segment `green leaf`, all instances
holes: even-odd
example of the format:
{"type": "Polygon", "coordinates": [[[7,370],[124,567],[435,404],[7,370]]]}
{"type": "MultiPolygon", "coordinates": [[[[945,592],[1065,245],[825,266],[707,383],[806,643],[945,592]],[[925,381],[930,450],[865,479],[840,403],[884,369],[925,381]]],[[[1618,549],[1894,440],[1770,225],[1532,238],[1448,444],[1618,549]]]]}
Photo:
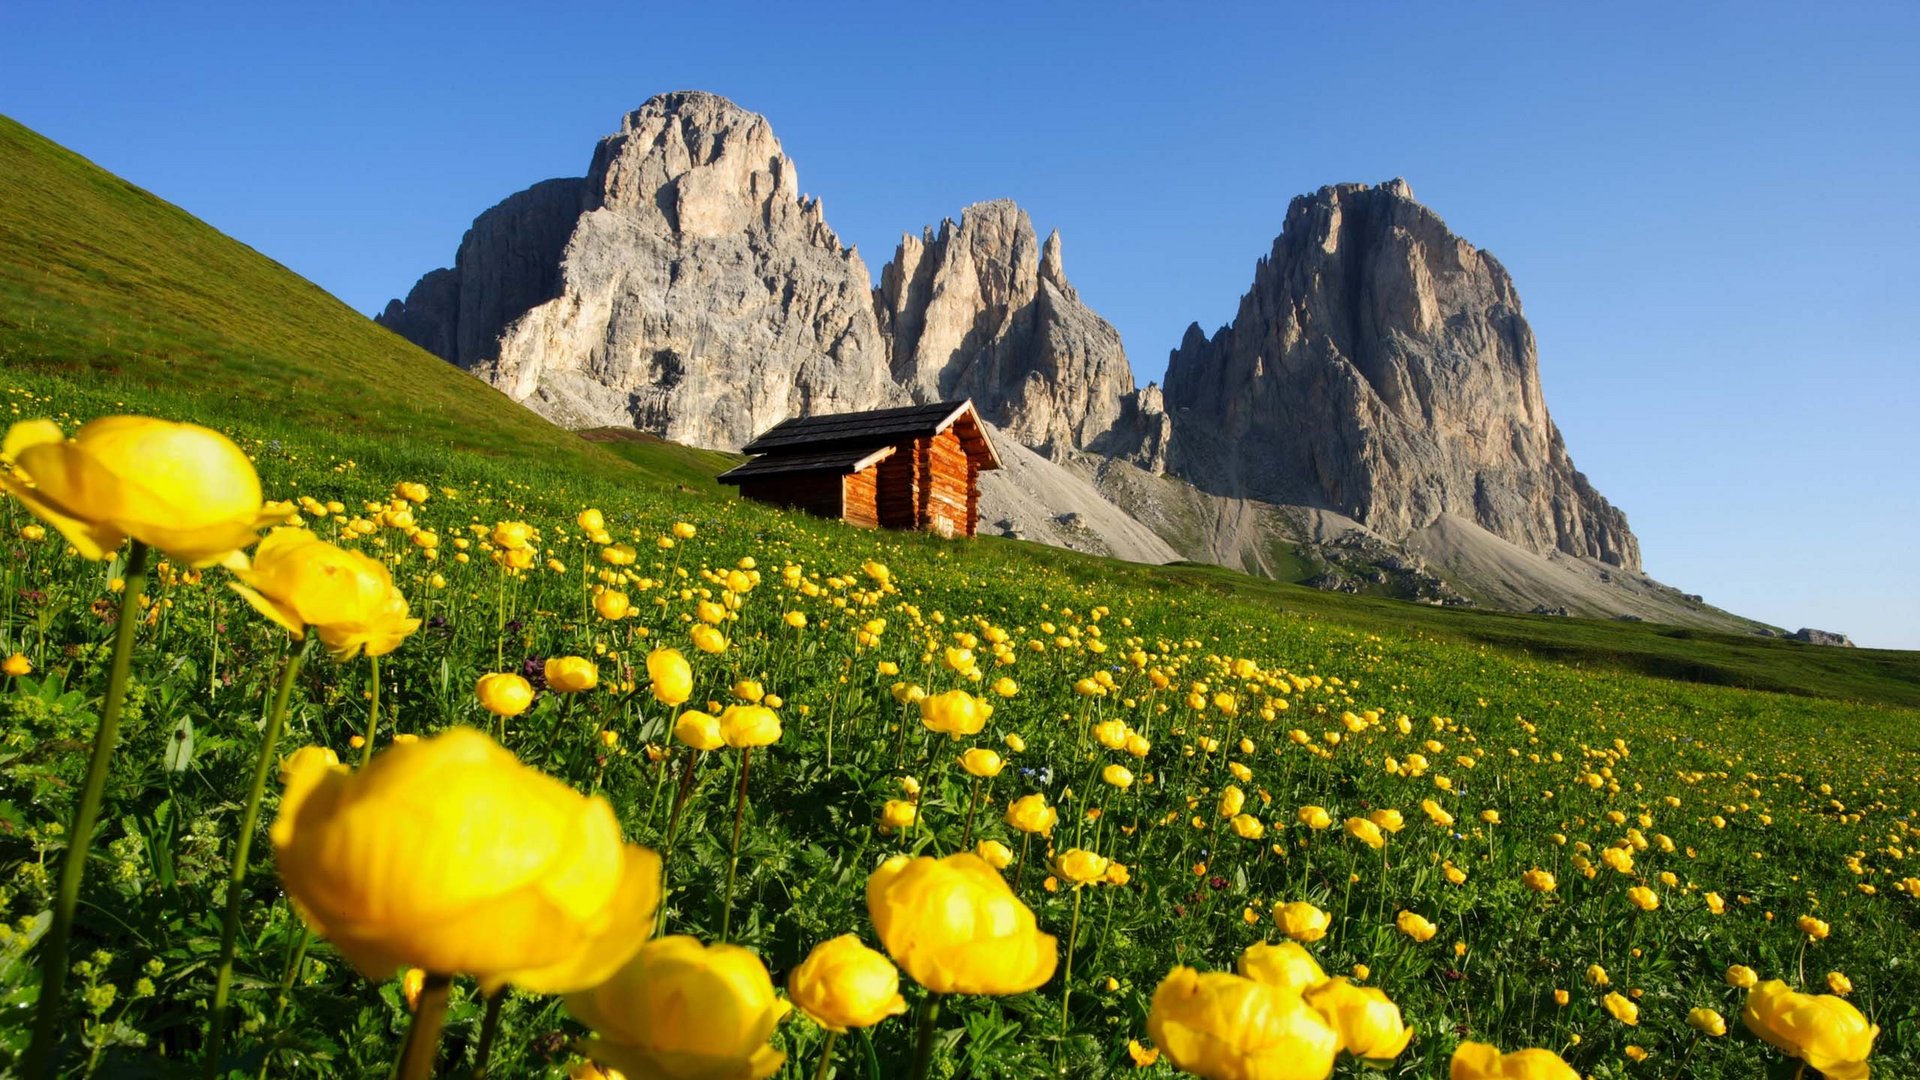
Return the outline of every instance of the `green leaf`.
{"type": "Polygon", "coordinates": [[[194,728],[190,717],[183,715],[176,723],[170,736],[163,759],[165,768],[172,772],[183,772],[190,766],[194,751],[194,728]]]}

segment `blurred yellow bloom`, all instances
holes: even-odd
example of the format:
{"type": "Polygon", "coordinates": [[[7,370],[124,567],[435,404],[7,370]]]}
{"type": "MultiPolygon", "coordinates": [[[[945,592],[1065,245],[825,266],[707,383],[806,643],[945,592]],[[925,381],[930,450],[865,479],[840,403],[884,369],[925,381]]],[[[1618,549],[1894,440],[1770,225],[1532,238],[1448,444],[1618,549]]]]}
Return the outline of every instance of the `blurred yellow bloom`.
{"type": "Polygon", "coordinates": [[[1379,827],[1371,821],[1364,818],[1354,817],[1346,820],[1345,829],[1348,835],[1377,850],[1384,847],[1386,840],[1379,827]]]}
{"type": "Polygon", "coordinates": [[[659,648],[650,652],[646,661],[651,690],[655,698],[664,704],[672,706],[683,704],[691,695],[693,683],[691,668],[684,656],[674,648],[659,648]]]}
{"type": "Polygon", "coordinates": [[[1580,1080],[1580,1075],[1556,1054],[1546,1049],[1526,1049],[1503,1055],[1494,1045],[1469,1041],[1460,1044],[1451,1060],[1449,1080],[1580,1080]]]}
{"type": "Polygon", "coordinates": [[[1752,1032],[1791,1057],[1798,1058],[1832,1080],[1863,1080],[1870,1074],[1866,1062],[1879,1031],[1878,1025],[1871,1024],[1854,1006],[1832,995],[1815,996],[1794,992],[1778,979],[1759,983],[1750,990],[1742,1010],[1742,1022],[1752,1032]]]}
{"type": "Polygon", "coordinates": [[[991,778],[999,774],[1003,767],[1003,760],[997,752],[983,747],[974,747],[964,752],[960,757],[961,765],[966,772],[975,777],[991,778]]]}
{"type": "Polygon", "coordinates": [[[16,652],[7,657],[4,663],[0,663],[0,673],[13,677],[22,677],[32,673],[33,667],[30,660],[22,653],[16,652]]]}
{"type": "Polygon", "coordinates": [[[285,519],[285,511],[265,508],[258,478],[246,454],[224,435],[204,427],[133,416],[111,416],[94,420],[80,427],[69,441],[54,420],[32,420],[13,423],[0,443],[0,455],[13,459],[14,469],[0,468],[0,489],[12,494],[34,515],[58,531],[85,559],[105,560],[132,536],[180,562],[202,567],[225,561],[255,541],[259,528],[285,519]]]}
{"type": "Polygon", "coordinates": [[[532,992],[559,993],[594,985],[612,973],[649,934],[660,898],[660,857],[646,848],[622,844],[613,810],[603,797],[587,797],[521,763],[482,733],[456,727],[431,739],[395,744],[354,774],[316,754],[294,755],[271,836],[282,881],[304,920],[370,978],[382,979],[407,966],[441,974],[470,973],[489,989],[509,982],[532,992]]]}
{"type": "Polygon", "coordinates": [[[576,656],[564,656],[550,659],[545,662],[543,673],[549,690],[562,693],[576,693],[595,689],[599,680],[599,669],[592,661],[576,656]]]}
{"type": "Polygon", "coordinates": [[[1340,1044],[1337,1032],[1298,993],[1225,972],[1200,973],[1186,966],[1175,966],[1155,990],[1148,1018],[1149,1035],[1173,1066],[1208,1080],[1320,1080],[1330,1074],[1340,1044]]]}
{"type": "Polygon", "coordinates": [[[1796,924],[1799,930],[1809,938],[1813,940],[1822,940],[1828,937],[1830,933],[1830,926],[1825,922],[1810,915],[1802,915],[1797,920],[1796,924]]]}
{"type": "Polygon", "coordinates": [[[609,589],[597,593],[593,600],[594,609],[602,618],[611,621],[616,621],[626,617],[632,611],[630,600],[626,593],[609,589]]]}
{"type": "Polygon", "coordinates": [[[1634,1002],[1617,992],[1610,992],[1602,998],[1603,1007],[1618,1021],[1629,1026],[1638,1025],[1639,1011],[1638,1007],[1634,1002]]]}
{"type": "Polygon", "coordinates": [[[1318,962],[1299,944],[1289,941],[1278,944],[1256,943],[1244,950],[1237,961],[1237,971],[1243,977],[1296,994],[1326,982],[1328,977],[1318,962]]]}
{"type": "Polygon", "coordinates": [[[708,713],[696,710],[688,710],[681,713],[675,722],[673,733],[675,739],[697,751],[711,751],[726,745],[718,718],[708,713]]]}
{"type": "Polygon", "coordinates": [[[1228,785],[1220,794],[1216,808],[1221,818],[1231,818],[1241,812],[1245,802],[1245,793],[1237,785],[1228,785]]]}
{"type": "Polygon", "coordinates": [[[706,946],[693,937],[676,936],[645,943],[611,978],[589,990],[566,995],[566,1009],[595,1032],[584,1048],[591,1057],[635,1077],[766,1079],[779,1070],[786,1056],[769,1045],[774,1030],[792,1006],[777,996],[765,966],[750,950],[728,944],[706,946]]]}
{"type": "Polygon", "coordinates": [[[980,733],[992,711],[992,706],[976,699],[964,690],[954,689],[935,695],[931,695],[919,700],[922,722],[930,730],[946,733],[955,740],[980,733]]]}
{"type": "Polygon", "coordinates": [[[1317,805],[1302,806],[1297,813],[1297,820],[1303,825],[1315,831],[1325,830],[1331,826],[1332,822],[1331,816],[1325,808],[1317,805]]]}
{"type": "Polygon", "coordinates": [[[1134,777],[1131,771],[1124,766],[1114,763],[1107,765],[1102,769],[1101,776],[1104,782],[1118,789],[1125,790],[1131,787],[1134,781],[1134,777]]]}
{"type": "Polygon", "coordinates": [[[1528,888],[1536,892],[1545,893],[1551,893],[1557,889],[1557,882],[1555,876],[1549,871],[1533,868],[1524,872],[1521,878],[1528,888]]]}
{"type": "Polygon", "coordinates": [[[1074,847],[1056,856],[1053,862],[1054,867],[1059,876],[1077,885],[1104,880],[1110,861],[1094,852],[1074,847]]]}
{"type": "Polygon", "coordinates": [[[1018,993],[1037,988],[1051,978],[1057,962],[1057,941],[1038,931],[1032,911],[1018,899],[998,872],[970,851],[941,858],[894,856],[881,865],[868,880],[867,901],[873,923],[890,956],[924,987],[935,992],[997,995],[1018,993]]]}
{"type": "Polygon", "coordinates": [[[1686,1017],[1688,1025],[1701,1033],[1711,1037],[1724,1036],[1728,1029],[1724,1017],[1718,1012],[1709,1008],[1697,1007],[1690,1010],[1686,1017]]]}
{"type": "Polygon", "coordinates": [[[1383,808],[1372,811],[1366,819],[1386,833],[1397,833],[1403,830],[1405,825],[1403,816],[1399,810],[1391,808],[1383,808]]]}
{"type": "Polygon", "coordinates": [[[605,530],[606,525],[604,517],[601,511],[595,508],[588,508],[580,512],[576,518],[576,523],[583,532],[590,534],[597,533],[605,530]]]}
{"type": "Polygon", "coordinates": [[[714,627],[703,623],[694,625],[689,632],[691,641],[700,651],[712,654],[724,653],[728,645],[727,637],[714,627]]]}
{"type": "Polygon", "coordinates": [[[1852,993],[1853,985],[1846,975],[1837,971],[1830,971],[1826,977],[1826,983],[1833,994],[1844,997],[1852,993]]]}
{"type": "Polygon", "coordinates": [[[1412,1038],[1413,1030],[1405,1024],[1398,1007],[1379,989],[1357,987],[1344,978],[1334,978],[1306,990],[1306,1001],[1326,1018],[1340,1036],[1341,1049],[1357,1057],[1370,1060],[1392,1060],[1403,1051],[1412,1038]]]}
{"type": "Polygon", "coordinates": [[[1628,889],[1628,898],[1634,906],[1644,911],[1653,911],[1659,908],[1660,904],[1659,897],[1651,889],[1644,886],[1634,886],[1628,889]]]}
{"type": "Polygon", "coordinates": [[[849,1029],[870,1027],[891,1016],[903,1014],[908,1008],[899,991],[899,977],[897,967],[883,954],[864,945],[855,934],[844,934],[815,946],[804,961],[790,972],[787,982],[788,997],[799,1009],[829,1031],[844,1032],[849,1029]]]}
{"type": "Polygon", "coordinates": [[[1752,968],[1738,964],[1727,967],[1724,978],[1728,985],[1740,989],[1752,989],[1759,981],[1757,975],[1752,968]]]}
{"type": "Polygon", "coordinates": [[[390,653],[421,624],[409,615],[408,603],[382,562],[320,540],[307,530],[277,528],[259,544],[249,567],[235,567],[232,587],[255,609],[300,639],[311,625],[333,656],[344,661],[364,651],[373,657],[390,653]]]}
{"type": "Polygon", "coordinates": [[[1309,943],[1323,939],[1331,925],[1330,914],[1307,901],[1295,901],[1275,906],[1273,913],[1274,920],[1283,934],[1293,941],[1309,943]]]}
{"type": "Polygon", "coordinates": [[[721,712],[718,721],[722,737],[727,745],[737,748],[746,748],[769,745],[778,741],[783,733],[779,716],[771,709],[760,705],[730,704],[721,712]]]}
{"type": "Polygon", "coordinates": [[[1433,938],[1437,933],[1437,927],[1418,913],[1403,910],[1396,916],[1395,925],[1403,933],[1417,942],[1423,943],[1433,938]]]}
{"type": "Polygon", "coordinates": [[[918,821],[918,810],[916,804],[907,800],[889,799],[884,803],[879,821],[885,828],[903,830],[911,827],[918,821]]]}
{"type": "Polygon", "coordinates": [[[976,844],[975,852],[991,866],[997,870],[1001,870],[1012,864],[1015,854],[1004,844],[996,840],[985,839],[976,844]]]}

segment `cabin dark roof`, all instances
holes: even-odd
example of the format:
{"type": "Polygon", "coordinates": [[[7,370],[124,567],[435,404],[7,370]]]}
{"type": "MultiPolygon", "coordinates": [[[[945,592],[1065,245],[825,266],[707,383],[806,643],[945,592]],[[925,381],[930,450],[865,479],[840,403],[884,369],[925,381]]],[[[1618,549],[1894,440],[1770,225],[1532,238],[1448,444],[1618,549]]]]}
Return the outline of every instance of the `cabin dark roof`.
{"type": "Polygon", "coordinates": [[[820,415],[786,420],[765,432],[742,449],[749,454],[784,454],[804,447],[810,453],[832,448],[873,447],[937,434],[962,412],[970,409],[970,401],[963,400],[851,413],[820,415]]]}
{"type": "Polygon", "coordinates": [[[827,472],[842,474],[857,472],[892,453],[894,448],[889,444],[878,447],[864,446],[816,452],[797,452],[776,454],[755,458],[724,473],[717,479],[724,483],[736,483],[745,479],[804,472],[827,472]]]}

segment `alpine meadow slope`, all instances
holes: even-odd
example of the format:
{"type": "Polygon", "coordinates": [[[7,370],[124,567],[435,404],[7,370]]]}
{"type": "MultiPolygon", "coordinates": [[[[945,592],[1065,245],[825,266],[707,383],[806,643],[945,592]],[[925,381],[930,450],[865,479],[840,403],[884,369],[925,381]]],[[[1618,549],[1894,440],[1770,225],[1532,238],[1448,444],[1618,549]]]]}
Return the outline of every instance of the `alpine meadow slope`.
{"type": "MultiPolygon", "coordinates": [[[[1314,1078],[1379,1075],[1358,1060],[1370,1051],[1406,1077],[1442,1076],[1467,1042],[1550,1051],[1591,1077],[1793,1075],[1792,1055],[1889,1077],[1920,1074],[1920,654],[1815,647],[1703,629],[1450,608],[1308,589],[1207,565],[1139,565],[1038,544],[859,530],[730,498],[710,478],[732,458],[625,430],[570,434],[353,312],[279,265],[20,126],[0,121],[0,391],[10,423],[136,413],[205,424],[233,438],[278,509],[384,575],[406,603],[380,662],[302,647],[231,584],[230,570],[159,558],[145,584],[130,560],[84,561],[14,493],[0,505],[0,1073],[18,1069],[36,1011],[47,1015],[66,1066],[104,1076],[387,1076],[418,1019],[445,1010],[437,1074],[584,1078],[592,1067],[697,1052],[743,1076],[914,1077],[921,1046],[943,1075],[1024,1078],[1205,1075],[1205,1044],[1277,1048],[1314,1078]],[[511,966],[585,934],[612,884],[605,874],[488,874],[504,835],[563,864],[576,848],[628,858],[658,914],[603,945],[645,959],[699,950],[732,958],[699,1028],[634,1006],[675,975],[672,963],[562,998],[521,973],[489,998],[476,960],[451,979],[420,966],[427,946],[511,966]],[[105,701],[127,700],[79,893],[65,994],[38,1000],[50,913],[105,701]],[[809,957],[846,935],[883,949],[900,991],[832,1039],[809,957]],[[1758,1038],[1740,1018],[1755,978],[1837,997],[1862,1023],[1845,1038],[1758,1038]],[[912,890],[937,887],[1016,919],[1000,940],[939,940],[944,969],[906,939],[954,933],[912,890]],[[1228,1010],[1177,1010],[1194,970],[1291,1018],[1278,1032],[1228,1010]],[[421,762],[490,740],[505,746],[456,783],[421,762]],[[1356,986],[1380,995],[1373,1034],[1329,1026],[1356,986]],[[1284,961],[1309,989],[1251,989],[1264,961],[1284,961]],[[332,870],[382,902],[339,905],[332,870]],[[128,640],[130,680],[111,675],[114,641],[128,640]],[[929,998],[963,966],[968,987],[929,998]],[[415,919],[422,901],[459,917],[415,919]]],[[[251,582],[271,589],[274,544],[254,546],[251,582]]]]}

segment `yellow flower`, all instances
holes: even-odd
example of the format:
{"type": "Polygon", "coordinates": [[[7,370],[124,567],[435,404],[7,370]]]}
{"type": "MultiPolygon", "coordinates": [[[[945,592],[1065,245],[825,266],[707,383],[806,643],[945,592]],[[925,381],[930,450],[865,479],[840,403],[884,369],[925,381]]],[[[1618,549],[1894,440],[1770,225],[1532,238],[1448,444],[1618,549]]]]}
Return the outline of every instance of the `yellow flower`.
{"type": "Polygon", "coordinates": [[[807,616],[803,612],[795,611],[788,611],[783,617],[783,621],[790,627],[794,629],[804,629],[808,624],[807,616]]]}
{"type": "Polygon", "coordinates": [[[1129,1056],[1136,1068],[1145,1068],[1154,1064],[1158,1061],[1160,1054],[1159,1049],[1146,1047],[1137,1040],[1130,1040],[1128,1046],[1129,1056]]]}
{"type": "Polygon", "coordinates": [[[556,692],[569,693],[589,691],[598,685],[599,669],[592,661],[575,655],[548,659],[544,666],[544,675],[548,688],[556,692]]]}
{"type": "Polygon", "coordinates": [[[443,974],[470,973],[489,989],[508,983],[539,993],[561,993],[593,985],[607,978],[649,934],[660,898],[661,859],[651,850],[622,843],[613,810],[603,797],[587,797],[528,767],[474,728],[455,728],[433,738],[394,745],[353,774],[315,752],[294,755],[271,836],[282,881],[304,920],[370,978],[384,979],[406,966],[443,974]]]}
{"type": "Polygon", "coordinates": [[[1017,682],[1011,678],[1004,676],[994,681],[991,687],[994,693],[1005,698],[1015,697],[1019,689],[1017,682]]]}
{"type": "Polygon", "coordinates": [[[1057,939],[1037,930],[1033,913],[1015,895],[999,873],[973,853],[960,853],[942,858],[894,856],[881,865],[868,880],[867,898],[870,917],[889,955],[917,981],[933,992],[1002,995],[1034,990],[1052,977],[1057,961],[1057,939]]]}
{"type": "Polygon", "coordinates": [[[976,699],[964,690],[954,689],[935,695],[929,695],[919,701],[923,725],[931,730],[946,733],[955,740],[980,733],[992,711],[992,706],[976,699]]]}
{"type": "Polygon", "coordinates": [[[1103,769],[1101,774],[1103,781],[1112,786],[1124,790],[1130,788],[1135,780],[1131,771],[1124,766],[1115,763],[1106,765],[1103,769]]]}
{"type": "Polygon", "coordinates": [[[1129,868],[1124,864],[1117,861],[1111,861],[1106,868],[1105,879],[1108,884],[1119,886],[1124,886],[1132,880],[1129,868]]]}
{"type": "Polygon", "coordinates": [[[1023,737],[1016,733],[1008,733],[1003,739],[1003,743],[1012,753],[1021,753],[1026,750],[1027,745],[1023,737]]]}
{"type": "Polygon", "coordinates": [[[722,711],[718,719],[722,736],[727,745],[737,748],[746,748],[770,745],[780,739],[782,732],[780,717],[771,709],[761,705],[731,704],[722,711]]]}
{"type": "Polygon", "coordinates": [[[1690,1010],[1687,1016],[1687,1023],[1696,1030],[1710,1037],[1724,1036],[1728,1029],[1724,1017],[1714,1009],[1697,1007],[1690,1010]]]}
{"type": "Polygon", "coordinates": [[[0,454],[14,461],[12,471],[0,466],[0,485],[37,517],[60,532],[84,558],[107,559],[129,536],[196,568],[223,562],[255,541],[259,528],[285,518],[284,512],[265,509],[258,478],[246,455],[224,435],[201,426],[128,415],[99,418],[82,426],[70,441],[51,419],[13,423],[0,444],[0,454]]]}
{"type": "Polygon", "coordinates": [[[1779,980],[1769,980],[1752,987],[1742,1010],[1742,1021],[1748,1029],[1789,1056],[1800,1059],[1832,1080],[1863,1080],[1870,1074],[1866,1062],[1879,1031],[1855,1007],[1838,997],[1827,995],[1815,996],[1794,992],[1779,980]]]}
{"type": "Polygon", "coordinates": [[[1535,868],[1523,873],[1522,877],[1523,881],[1529,889],[1542,893],[1549,893],[1557,890],[1557,881],[1551,872],[1535,868]]]}
{"type": "Polygon", "coordinates": [[[1403,933],[1417,942],[1425,943],[1436,935],[1437,927],[1418,913],[1403,910],[1396,916],[1395,925],[1403,933]]]}
{"type": "Polygon", "coordinates": [[[1570,994],[1564,989],[1556,988],[1551,995],[1557,1007],[1566,1007],[1570,1001],[1570,994]]]}
{"type": "Polygon", "coordinates": [[[997,870],[1001,870],[1012,864],[1015,854],[1004,844],[996,840],[983,839],[976,845],[975,852],[991,866],[997,870]]]}
{"type": "Polygon", "coordinates": [[[320,540],[304,529],[276,529],[260,543],[249,567],[235,567],[233,587],[250,605],[300,639],[311,625],[334,657],[345,660],[364,651],[373,657],[388,654],[421,624],[410,616],[406,598],[394,587],[388,567],[371,557],[320,540]]]}
{"type": "Polygon", "coordinates": [[[1610,985],[1611,981],[1608,972],[1600,965],[1596,963],[1590,965],[1586,972],[1586,978],[1589,984],[1598,987],[1610,985]]]}
{"type": "Polygon", "coordinates": [[[1220,818],[1231,818],[1240,813],[1245,803],[1245,794],[1237,785],[1228,785],[1219,796],[1217,808],[1220,818]]]}
{"type": "Polygon", "coordinates": [[[1054,867],[1060,876],[1075,884],[1082,884],[1103,880],[1108,868],[1109,860],[1095,853],[1079,848],[1072,848],[1054,858],[1054,867]]]}
{"type": "Polygon", "coordinates": [[[690,523],[682,521],[672,524],[671,531],[674,536],[680,539],[692,539],[697,533],[696,527],[690,523]]]}
{"type": "Polygon", "coordinates": [[[1276,906],[1273,911],[1274,920],[1283,934],[1293,941],[1309,943],[1323,939],[1332,923],[1329,913],[1306,901],[1294,901],[1276,906]]]}
{"type": "Polygon", "coordinates": [[[1289,941],[1278,944],[1256,943],[1244,950],[1237,962],[1238,973],[1243,977],[1296,994],[1326,982],[1328,977],[1315,959],[1299,944],[1289,941]]]}
{"type": "Polygon", "coordinates": [[[1710,913],[1716,915],[1725,914],[1725,900],[1716,892],[1710,891],[1704,894],[1703,899],[1710,913]]]}
{"type": "Polygon", "coordinates": [[[887,566],[876,561],[869,560],[862,565],[863,572],[871,579],[877,583],[884,585],[890,580],[890,571],[887,566]]]}
{"type": "Polygon", "coordinates": [[[1620,1022],[1630,1026],[1637,1025],[1639,1014],[1638,1005],[1618,992],[1609,992],[1601,1001],[1607,1012],[1620,1022]]]}
{"type": "Polygon", "coordinates": [[[917,805],[912,802],[896,799],[888,799],[883,806],[879,821],[885,828],[900,830],[912,827],[918,819],[917,805]]]}
{"type": "Polygon", "coordinates": [[[1003,769],[1003,760],[996,751],[982,747],[975,747],[969,749],[960,756],[960,761],[964,770],[973,776],[983,778],[995,777],[1003,769]]]}
{"type": "Polygon", "coordinates": [[[1651,889],[1644,886],[1634,886],[1628,889],[1628,898],[1633,905],[1642,910],[1651,912],[1659,908],[1660,904],[1659,897],[1651,889]]]}
{"type": "Polygon", "coordinates": [[[1058,812],[1047,804],[1044,795],[1036,793],[1020,797],[1009,804],[1005,816],[1006,823],[1019,831],[1031,834],[1050,835],[1058,819],[1058,812]]]}
{"type": "Polygon", "coordinates": [[[1797,920],[1797,928],[1811,940],[1822,940],[1828,937],[1830,933],[1830,926],[1825,922],[1810,915],[1802,915],[1797,920]]]}
{"type": "Polygon", "coordinates": [[[1128,754],[1138,759],[1144,759],[1151,750],[1151,742],[1143,736],[1137,733],[1130,733],[1126,741],[1124,748],[1128,754]]]}
{"type": "Polygon", "coordinates": [[[1843,973],[1836,971],[1827,973],[1826,979],[1827,985],[1833,994],[1844,997],[1852,993],[1853,987],[1850,979],[1843,973]]]}
{"type": "Polygon", "coordinates": [[[576,518],[576,523],[584,533],[592,534],[604,531],[606,526],[604,516],[601,511],[596,508],[589,508],[580,512],[576,518]]]}
{"type": "Polygon", "coordinates": [[[1377,850],[1384,847],[1386,840],[1379,827],[1373,822],[1364,818],[1354,817],[1346,820],[1345,829],[1348,835],[1377,850]]]}
{"type": "Polygon", "coordinates": [[[760,703],[766,696],[763,685],[757,680],[743,678],[736,681],[730,689],[733,696],[743,701],[751,703],[760,703]]]}
{"type": "Polygon", "coordinates": [[[1092,732],[1096,741],[1102,746],[1110,750],[1120,750],[1124,749],[1130,731],[1125,722],[1113,719],[1094,725],[1092,732]]]}
{"type": "Polygon", "coordinates": [[[631,603],[626,593],[609,589],[597,593],[593,600],[594,609],[602,618],[611,621],[616,621],[626,617],[631,611],[631,603]]]}
{"type": "Polygon", "coordinates": [[[1739,964],[1728,966],[1724,978],[1729,986],[1740,989],[1752,989],[1758,982],[1757,974],[1749,967],[1739,964]]]}
{"type": "Polygon", "coordinates": [[[1315,831],[1325,830],[1331,826],[1332,820],[1330,813],[1323,807],[1316,805],[1308,805],[1300,808],[1296,816],[1298,821],[1303,825],[1315,831]]]}
{"type": "Polygon", "coordinates": [[[23,653],[15,652],[0,664],[0,673],[13,677],[21,677],[31,674],[34,669],[29,659],[23,653]]]}
{"type": "Polygon", "coordinates": [[[1244,839],[1255,840],[1264,837],[1265,827],[1258,819],[1249,814],[1241,813],[1234,816],[1231,821],[1231,825],[1237,835],[1244,839]]]}
{"type": "Polygon", "coordinates": [[[584,1047],[588,1055],[633,1077],[765,1079],[779,1070],[786,1056],[768,1044],[776,1027],[792,1006],[777,997],[770,977],[760,959],[744,948],[725,944],[706,946],[693,937],[673,936],[644,944],[610,979],[592,989],[566,996],[566,1009],[597,1033],[584,1047]]]}
{"type": "Polygon", "coordinates": [[[532,686],[525,678],[513,673],[491,673],[481,677],[476,686],[476,696],[487,711],[502,717],[512,717],[520,715],[531,705],[534,693],[532,686]]]}
{"type": "Polygon", "coordinates": [[[1330,1074],[1339,1045],[1339,1034],[1296,993],[1223,971],[1203,974],[1184,966],[1176,966],[1156,988],[1148,1019],[1149,1036],[1175,1067],[1209,1080],[1321,1080],[1330,1074]]]}
{"type": "Polygon", "coordinates": [[[532,527],[524,521],[503,521],[496,524],[491,533],[490,539],[498,547],[505,550],[522,550],[528,548],[531,540],[532,527]]]}
{"type": "Polygon", "coordinates": [[[1403,815],[1396,809],[1385,808],[1372,811],[1366,819],[1386,833],[1397,833],[1403,830],[1405,826],[1403,815]]]}
{"type": "Polygon", "coordinates": [[[1556,1054],[1546,1049],[1526,1049],[1503,1055],[1492,1044],[1464,1042],[1456,1049],[1450,1065],[1449,1080],[1580,1080],[1579,1074],[1556,1054]]]}
{"type": "Polygon", "coordinates": [[[710,751],[726,745],[719,719],[705,712],[694,710],[688,710],[680,714],[675,723],[673,732],[675,739],[698,751],[710,751]]]}
{"type": "Polygon", "coordinates": [[[883,954],[864,945],[855,934],[844,934],[815,946],[804,961],[790,972],[787,983],[788,997],[799,1009],[829,1031],[845,1033],[850,1028],[866,1028],[906,1011],[907,1006],[899,991],[899,974],[893,963],[883,954]]]}
{"type": "Polygon", "coordinates": [[[683,704],[691,695],[693,684],[691,667],[679,651],[671,648],[659,648],[650,652],[646,662],[652,693],[661,703],[671,706],[683,704]]]}
{"type": "Polygon", "coordinates": [[[1371,1060],[1392,1060],[1403,1051],[1414,1033],[1404,1022],[1398,1007],[1380,989],[1356,987],[1347,978],[1335,978],[1306,990],[1306,1001],[1324,1017],[1339,1034],[1342,1049],[1358,1057],[1371,1060]]]}
{"type": "Polygon", "coordinates": [[[700,651],[712,654],[724,653],[729,643],[725,635],[711,625],[697,624],[689,631],[691,641],[700,651]]]}

